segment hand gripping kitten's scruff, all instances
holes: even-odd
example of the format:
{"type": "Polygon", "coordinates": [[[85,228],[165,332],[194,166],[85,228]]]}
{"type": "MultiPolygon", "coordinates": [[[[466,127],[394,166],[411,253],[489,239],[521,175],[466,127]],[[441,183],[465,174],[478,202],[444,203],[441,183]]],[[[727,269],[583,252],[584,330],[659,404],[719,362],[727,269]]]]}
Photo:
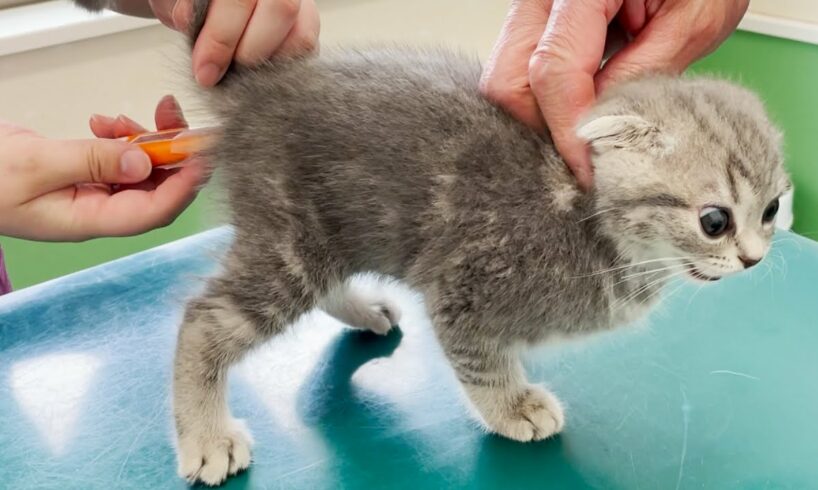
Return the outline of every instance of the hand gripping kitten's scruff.
{"type": "Polygon", "coordinates": [[[178,340],[172,387],[180,475],[214,485],[249,465],[251,440],[243,424],[231,417],[225,398],[227,370],[254,347],[285,331],[298,318],[317,307],[351,326],[383,334],[398,323],[399,311],[387,298],[366,297],[350,289],[348,281],[355,273],[372,272],[403,280],[422,293],[439,342],[465,393],[488,430],[519,441],[540,440],[562,430],[564,413],[555,395],[527,381],[517,354],[529,344],[610,329],[645,315],[668,279],[678,275],[706,282],[744,270],[761,260],[769,248],[778,198],[790,185],[782,164],[779,139],[759,100],[748,91],[723,81],[655,77],[619,85],[604,95],[577,131],[590,142],[595,170],[594,191],[582,194],[551,144],[482,98],[478,93],[479,63],[447,51],[395,48],[343,50],[308,59],[271,62],[255,69],[234,69],[207,97],[223,127],[223,139],[209,155],[227,188],[235,237],[221,271],[187,307],[178,340]]]}

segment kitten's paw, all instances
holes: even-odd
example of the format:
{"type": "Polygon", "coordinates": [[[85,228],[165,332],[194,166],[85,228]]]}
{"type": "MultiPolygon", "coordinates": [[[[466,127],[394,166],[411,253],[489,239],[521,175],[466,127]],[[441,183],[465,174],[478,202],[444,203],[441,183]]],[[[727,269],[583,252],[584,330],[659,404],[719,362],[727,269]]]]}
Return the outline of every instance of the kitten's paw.
{"type": "Polygon", "coordinates": [[[179,475],[192,483],[199,481],[207,485],[213,486],[221,484],[229,475],[233,475],[248,467],[251,461],[251,453],[252,439],[243,421],[233,419],[228,425],[229,429],[221,434],[214,434],[196,433],[184,436],[179,440],[178,455],[178,471],[179,475]]]}
{"type": "Polygon", "coordinates": [[[364,305],[354,309],[354,318],[350,318],[350,325],[362,329],[371,331],[379,335],[386,335],[393,327],[397,326],[401,315],[400,309],[390,301],[386,300],[379,300],[379,301],[364,305]]]}
{"type": "Polygon", "coordinates": [[[564,414],[561,404],[557,398],[550,393],[538,387],[529,386],[523,392],[509,400],[498,401],[491,407],[484,407],[480,410],[490,430],[508,438],[523,442],[541,440],[560,432],[564,426],[564,414]]]}
{"type": "Polygon", "coordinates": [[[383,300],[373,304],[369,307],[375,314],[376,318],[373,319],[373,326],[369,328],[374,332],[383,335],[387,334],[392,328],[397,326],[401,317],[401,312],[400,308],[389,300],[383,300]]]}

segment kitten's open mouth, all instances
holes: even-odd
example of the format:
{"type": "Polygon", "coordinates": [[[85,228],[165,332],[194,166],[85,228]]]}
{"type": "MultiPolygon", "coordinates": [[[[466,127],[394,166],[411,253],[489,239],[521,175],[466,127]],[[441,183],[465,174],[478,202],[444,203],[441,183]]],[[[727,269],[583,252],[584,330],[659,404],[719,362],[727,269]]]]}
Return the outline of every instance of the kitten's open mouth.
{"type": "Polygon", "coordinates": [[[701,272],[693,266],[689,264],[688,271],[691,276],[696,279],[710,282],[717,281],[722,278],[719,276],[710,276],[705,274],[701,272]]]}

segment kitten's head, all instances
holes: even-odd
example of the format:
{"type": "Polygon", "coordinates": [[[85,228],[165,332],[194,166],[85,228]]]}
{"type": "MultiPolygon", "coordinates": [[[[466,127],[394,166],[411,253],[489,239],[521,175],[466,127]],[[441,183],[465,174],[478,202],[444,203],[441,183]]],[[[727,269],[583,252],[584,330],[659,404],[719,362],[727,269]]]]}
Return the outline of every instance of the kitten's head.
{"type": "Polygon", "coordinates": [[[679,266],[669,270],[702,280],[711,280],[744,270],[763,259],[770,246],[779,197],[791,187],[782,163],[781,136],[769,120],[759,99],[748,91],[728,82],[703,79],[653,78],[623,84],[609,91],[580,126],[579,134],[589,141],[595,170],[595,196],[597,216],[605,231],[617,244],[621,252],[634,261],[651,260],[651,269],[662,264],[679,266]]]}

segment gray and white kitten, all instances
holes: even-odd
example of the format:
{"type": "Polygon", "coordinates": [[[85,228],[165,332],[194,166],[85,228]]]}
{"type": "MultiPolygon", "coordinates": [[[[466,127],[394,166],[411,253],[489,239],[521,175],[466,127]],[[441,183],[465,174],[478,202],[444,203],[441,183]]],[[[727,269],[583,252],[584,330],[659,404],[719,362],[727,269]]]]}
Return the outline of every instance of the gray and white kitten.
{"type": "Polygon", "coordinates": [[[644,316],[669,277],[685,275],[694,280],[712,280],[744,270],[761,260],[769,249],[778,197],[790,186],[779,147],[780,138],[755,95],[725,81],[655,77],[620,85],[604,95],[577,131],[590,142],[595,170],[594,191],[582,194],[549,140],[529,130],[479,95],[480,64],[447,51],[394,48],[337,51],[313,58],[271,62],[254,69],[234,69],[207,97],[222,124],[223,138],[209,156],[225,182],[236,236],[218,275],[210,280],[204,293],[188,304],[178,337],[173,386],[173,403],[178,439],[179,474],[214,485],[249,465],[251,439],[243,424],[233,418],[225,401],[227,370],[253,348],[286,330],[298,318],[317,307],[351,326],[384,334],[397,324],[400,311],[386,298],[368,298],[350,289],[348,279],[356,273],[373,272],[403,280],[422,293],[440,343],[467,396],[489,430],[518,441],[540,440],[562,430],[565,416],[558,400],[544,388],[527,383],[517,352],[533,343],[609,329],[644,316]]]}

